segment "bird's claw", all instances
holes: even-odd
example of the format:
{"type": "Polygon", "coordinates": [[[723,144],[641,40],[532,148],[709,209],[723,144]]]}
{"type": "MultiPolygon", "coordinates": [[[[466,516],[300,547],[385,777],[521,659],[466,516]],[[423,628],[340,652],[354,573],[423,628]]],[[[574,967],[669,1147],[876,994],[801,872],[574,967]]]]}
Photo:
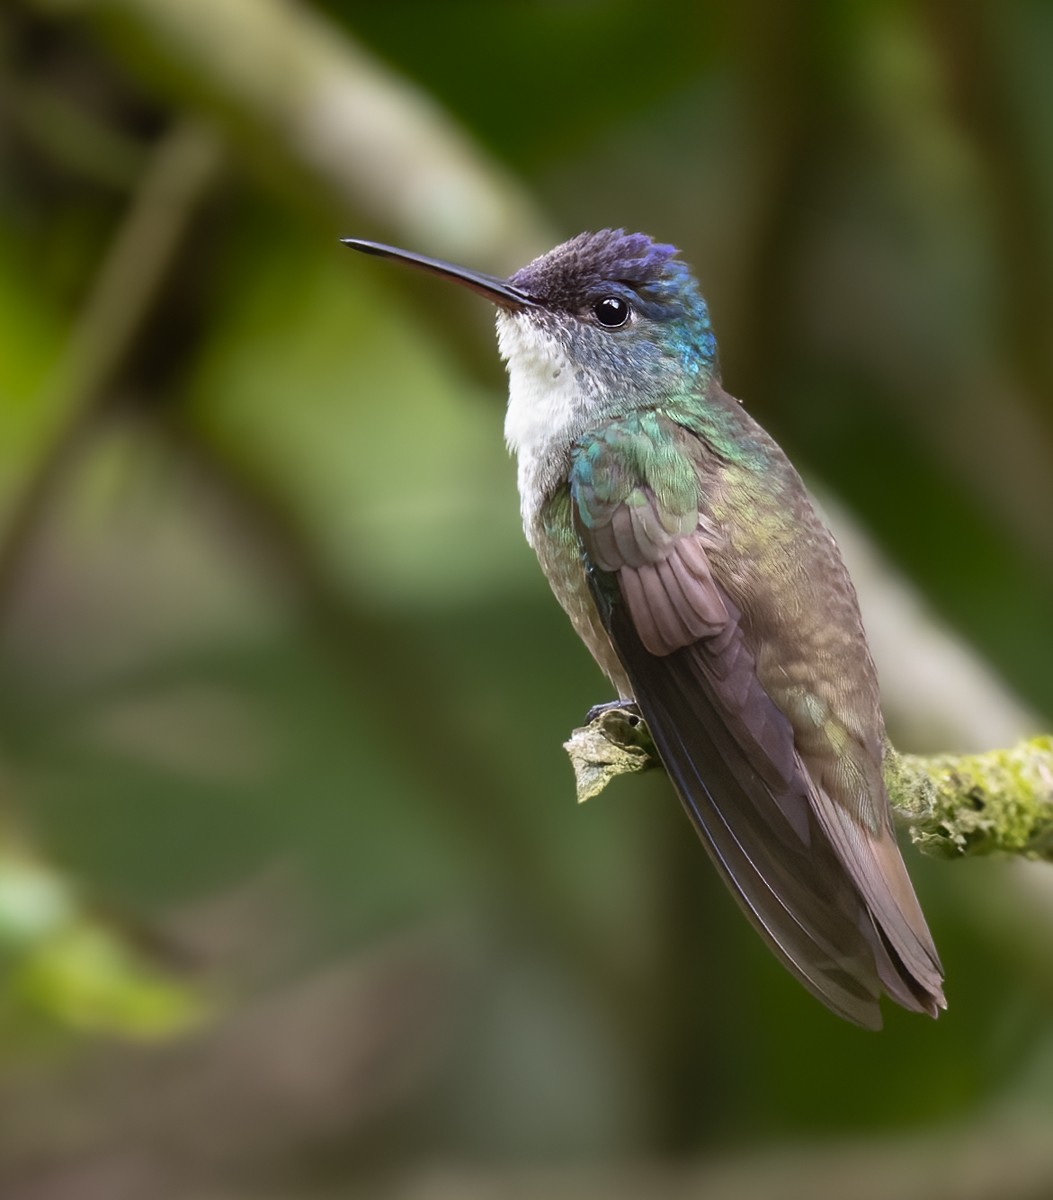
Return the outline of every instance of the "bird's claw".
{"type": "Polygon", "coordinates": [[[590,724],[608,713],[615,711],[624,711],[631,726],[637,724],[642,718],[639,708],[635,701],[626,699],[618,699],[592,706],[586,714],[586,724],[590,724]]]}

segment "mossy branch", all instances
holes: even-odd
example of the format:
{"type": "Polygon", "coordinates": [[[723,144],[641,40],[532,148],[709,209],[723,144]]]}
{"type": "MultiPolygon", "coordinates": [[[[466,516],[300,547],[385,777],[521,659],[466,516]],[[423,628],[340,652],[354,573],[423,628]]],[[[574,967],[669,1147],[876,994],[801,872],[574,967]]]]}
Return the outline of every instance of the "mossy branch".
{"type": "MultiPolygon", "coordinates": [[[[923,852],[947,858],[1003,852],[1053,862],[1053,736],[1039,736],[1009,748],[977,754],[925,756],[899,754],[888,744],[883,773],[896,819],[923,852]]],[[[594,797],[618,776],[661,766],[644,722],[629,709],[615,708],[606,710],[587,725],[574,731],[565,746],[574,769],[579,803],[594,797]]]]}

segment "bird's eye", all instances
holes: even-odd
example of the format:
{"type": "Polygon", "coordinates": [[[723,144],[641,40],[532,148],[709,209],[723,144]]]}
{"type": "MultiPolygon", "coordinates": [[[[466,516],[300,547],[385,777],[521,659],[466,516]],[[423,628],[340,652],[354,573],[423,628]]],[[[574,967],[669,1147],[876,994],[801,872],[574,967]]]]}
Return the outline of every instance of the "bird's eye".
{"type": "Polygon", "coordinates": [[[629,303],[621,297],[615,296],[606,296],[593,306],[592,312],[599,324],[605,328],[612,329],[621,327],[628,321],[631,311],[629,303]]]}

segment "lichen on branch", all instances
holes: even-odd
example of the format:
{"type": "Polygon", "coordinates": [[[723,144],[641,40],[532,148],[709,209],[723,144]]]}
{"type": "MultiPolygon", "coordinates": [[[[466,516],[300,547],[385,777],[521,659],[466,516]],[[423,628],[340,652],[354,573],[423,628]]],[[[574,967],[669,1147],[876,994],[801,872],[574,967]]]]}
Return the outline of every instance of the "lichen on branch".
{"type": "MultiPolygon", "coordinates": [[[[947,858],[1003,852],[1053,862],[1053,736],[1047,735],[1026,740],[1009,749],[992,750],[981,754],[924,756],[900,754],[886,745],[884,775],[896,821],[924,853],[947,858]]],[[[644,721],[629,709],[611,708],[574,732],[564,745],[574,769],[579,803],[598,795],[615,777],[661,766],[644,721]]]]}
{"type": "Polygon", "coordinates": [[[887,747],[884,768],[885,781],[898,822],[909,830],[912,839],[922,851],[941,857],[972,856],[1002,852],[1053,862],[1053,736],[1045,735],[1020,742],[1015,747],[976,754],[924,756],[902,755],[887,747]]]}

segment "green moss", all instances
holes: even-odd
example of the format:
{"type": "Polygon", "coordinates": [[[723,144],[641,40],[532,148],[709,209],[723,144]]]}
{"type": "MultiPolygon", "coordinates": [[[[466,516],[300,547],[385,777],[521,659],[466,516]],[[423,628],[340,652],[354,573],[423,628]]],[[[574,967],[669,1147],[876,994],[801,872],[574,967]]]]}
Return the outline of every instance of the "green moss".
{"type": "Polygon", "coordinates": [[[948,857],[1006,852],[1038,859],[1053,859],[1053,737],[1037,737],[1009,749],[996,750],[977,755],[902,756],[890,751],[886,758],[886,779],[893,805],[917,844],[926,851],[948,857]]]}

